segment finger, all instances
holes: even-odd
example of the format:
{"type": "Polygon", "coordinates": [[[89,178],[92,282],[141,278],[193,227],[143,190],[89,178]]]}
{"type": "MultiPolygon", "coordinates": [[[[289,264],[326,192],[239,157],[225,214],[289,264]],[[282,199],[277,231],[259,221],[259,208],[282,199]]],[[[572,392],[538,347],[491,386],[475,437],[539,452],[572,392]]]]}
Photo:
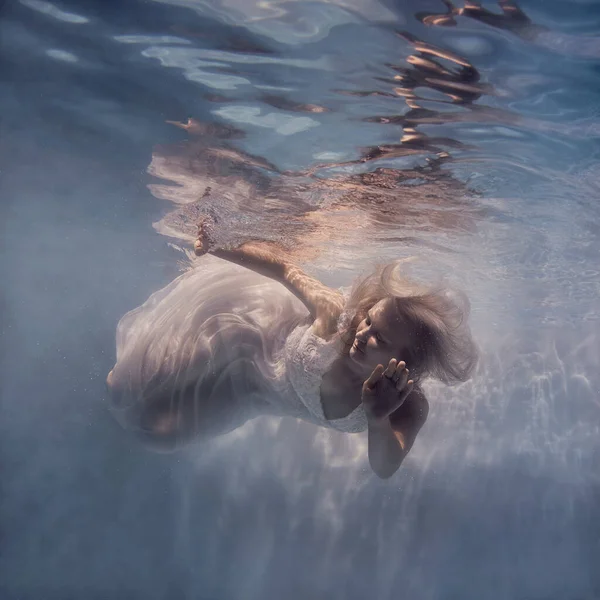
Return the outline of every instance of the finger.
{"type": "Polygon", "coordinates": [[[396,389],[399,391],[403,389],[406,385],[409,377],[409,370],[405,368],[400,371],[399,368],[397,372],[398,375],[396,381],[396,389]]]}
{"type": "Polygon", "coordinates": [[[365,382],[365,386],[368,388],[373,388],[378,382],[381,378],[384,371],[383,365],[378,364],[367,380],[365,382]]]}
{"type": "Polygon", "coordinates": [[[391,378],[393,377],[396,371],[397,361],[396,359],[392,358],[389,362],[384,374],[386,377],[391,378]]]}
{"type": "Polygon", "coordinates": [[[403,389],[399,389],[398,391],[400,391],[402,400],[403,401],[405,400],[407,396],[411,393],[414,387],[414,382],[413,380],[409,380],[406,384],[403,389]]]}
{"type": "Polygon", "coordinates": [[[396,371],[394,375],[394,380],[397,381],[397,380],[400,376],[403,370],[405,369],[406,365],[404,361],[399,361],[397,364],[396,371]]]}

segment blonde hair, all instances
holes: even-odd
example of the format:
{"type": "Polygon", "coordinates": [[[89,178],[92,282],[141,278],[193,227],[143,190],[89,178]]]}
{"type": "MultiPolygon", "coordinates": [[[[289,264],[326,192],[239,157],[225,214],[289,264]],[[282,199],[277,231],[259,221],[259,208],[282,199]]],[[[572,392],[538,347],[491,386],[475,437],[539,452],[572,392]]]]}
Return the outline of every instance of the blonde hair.
{"type": "Polygon", "coordinates": [[[406,362],[412,379],[417,382],[426,377],[432,377],[449,384],[467,381],[477,364],[478,353],[467,322],[470,306],[465,294],[444,285],[427,287],[410,280],[400,273],[401,264],[406,261],[398,261],[378,268],[374,273],[356,282],[351,292],[345,311],[348,316],[348,322],[340,328],[345,347],[342,353],[347,354],[352,346],[358,326],[373,306],[383,299],[393,299],[395,309],[414,329],[415,337],[407,356],[397,357],[406,362]]]}

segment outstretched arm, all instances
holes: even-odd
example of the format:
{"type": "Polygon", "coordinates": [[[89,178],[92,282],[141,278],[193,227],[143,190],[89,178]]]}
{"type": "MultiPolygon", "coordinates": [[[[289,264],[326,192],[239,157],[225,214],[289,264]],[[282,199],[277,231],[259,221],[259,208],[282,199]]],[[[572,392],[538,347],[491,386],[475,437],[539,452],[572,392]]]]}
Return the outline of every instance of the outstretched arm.
{"type": "Polygon", "coordinates": [[[325,285],[265,245],[257,242],[248,242],[234,249],[209,249],[209,242],[200,224],[199,237],[194,246],[196,255],[202,255],[208,252],[217,257],[239,265],[254,271],[281,283],[306,306],[314,320],[314,333],[320,337],[327,338],[334,334],[337,330],[337,322],[343,308],[343,296],[337,291],[325,285]]]}

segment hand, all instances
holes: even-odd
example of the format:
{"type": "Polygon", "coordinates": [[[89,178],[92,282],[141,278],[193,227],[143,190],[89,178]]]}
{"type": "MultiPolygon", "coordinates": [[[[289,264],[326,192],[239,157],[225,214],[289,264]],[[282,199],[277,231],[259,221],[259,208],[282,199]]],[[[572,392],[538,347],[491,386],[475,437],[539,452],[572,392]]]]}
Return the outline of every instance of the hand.
{"type": "Polygon", "coordinates": [[[414,387],[414,381],[408,379],[409,373],[403,360],[399,362],[394,358],[389,361],[387,368],[380,364],[375,369],[363,385],[362,392],[362,401],[368,421],[373,422],[383,421],[402,405],[414,387]]]}

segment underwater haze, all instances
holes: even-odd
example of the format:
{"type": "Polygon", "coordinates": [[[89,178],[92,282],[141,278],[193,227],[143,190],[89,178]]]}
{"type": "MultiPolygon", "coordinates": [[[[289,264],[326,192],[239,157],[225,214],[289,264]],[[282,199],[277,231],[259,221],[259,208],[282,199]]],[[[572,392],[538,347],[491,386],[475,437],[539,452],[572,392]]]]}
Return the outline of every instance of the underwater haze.
{"type": "Polygon", "coordinates": [[[341,600],[411,598],[418,600],[586,600],[600,598],[600,3],[593,0],[532,0],[476,3],[444,0],[5,0],[0,2],[0,157],[1,255],[0,454],[2,466],[0,588],[1,600],[127,599],[132,600],[341,600]],[[203,212],[220,215],[224,243],[254,238],[287,243],[295,260],[330,286],[345,286],[375,263],[408,257],[415,273],[448,280],[465,290],[471,301],[471,326],[482,356],[473,379],[455,388],[426,383],[431,415],[396,476],[383,482],[369,471],[364,434],[347,435],[288,418],[260,417],[224,437],[171,454],[152,454],[119,427],[109,412],[104,378],[115,362],[115,331],[118,320],[187,268],[196,219],[203,212]]]}

